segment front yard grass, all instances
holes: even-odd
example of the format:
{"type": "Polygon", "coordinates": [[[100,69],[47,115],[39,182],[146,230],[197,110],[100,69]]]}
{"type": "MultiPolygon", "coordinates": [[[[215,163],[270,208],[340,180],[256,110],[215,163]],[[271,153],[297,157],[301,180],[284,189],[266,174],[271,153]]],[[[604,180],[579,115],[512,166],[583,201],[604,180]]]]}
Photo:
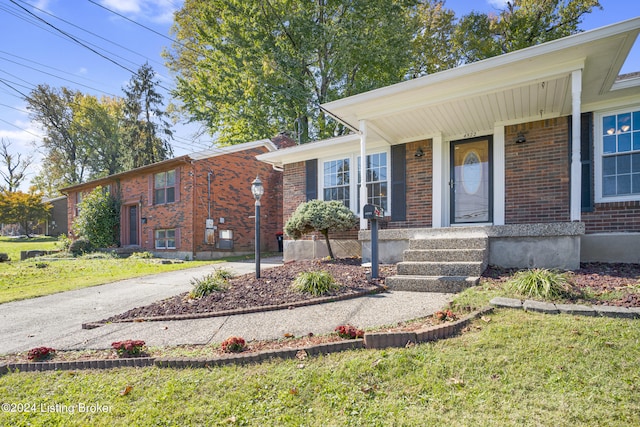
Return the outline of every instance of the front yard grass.
{"type": "Polygon", "coordinates": [[[550,426],[600,425],[615,426],[635,425],[640,417],[640,331],[635,320],[551,315],[512,310],[498,310],[487,318],[475,321],[460,337],[401,349],[352,351],[301,360],[275,360],[267,363],[199,369],[124,368],[103,371],[10,373],[0,378],[0,395],[4,404],[30,404],[34,412],[0,412],[0,425],[228,425],[283,426],[293,425],[332,426],[443,425],[454,426],[527,425],[550,426]],[[107,412],[79,412],[80,405],[96,405],[107,412]],[[73,408],[73,413],[50,410],[57,408],[73,408]]]}
{"type": "Polygon", "coordinates": [[[37,250],[47,250],[49,251],[59,249],[57,242],[58,242],[57,238],[41,236],[31,237],[32,238],[22,237],[0,237],[0,253],[7,253],[11,262],[20,261],[20,251],[37,250]]]}
{"type": "Polygon", "coordinates": [[[37,258],[18,262],[0,263],[0,303],[42,296],[75,289],[102,284],[124,279],[195,267],[211,263],[216,261],[191,261],[182,263],[162,264],[146,259],[124,259],[112,258],[90,259],[80,257],[75,259],[65,259],[49,260],[37,258]]]}

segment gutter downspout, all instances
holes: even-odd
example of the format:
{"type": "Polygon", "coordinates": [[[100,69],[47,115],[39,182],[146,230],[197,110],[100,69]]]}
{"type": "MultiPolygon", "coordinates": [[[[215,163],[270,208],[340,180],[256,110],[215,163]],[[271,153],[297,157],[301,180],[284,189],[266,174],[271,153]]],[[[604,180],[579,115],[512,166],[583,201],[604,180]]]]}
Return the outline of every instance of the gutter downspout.
{"type": "Polygon", "coordinates": [[[582,78],[582,69],[572,71],[571,79],[572,87],[572,139],[571,143],[572,151],[571,159],[570,216],[570,221],[581,221],[581,215],[581,148],[581,100],[582,78]]]}
{"type": "Polygon", "coordinates": [[[368,220],[364,218],[364,205],[368,203],[368,198],[366,180],[366,153],[367,131],[367,123],[364,119],[359,121],[360,147],[360,201],[359,205],[360,219],[360,229],[365,231],[368,227],[368,220]]]}

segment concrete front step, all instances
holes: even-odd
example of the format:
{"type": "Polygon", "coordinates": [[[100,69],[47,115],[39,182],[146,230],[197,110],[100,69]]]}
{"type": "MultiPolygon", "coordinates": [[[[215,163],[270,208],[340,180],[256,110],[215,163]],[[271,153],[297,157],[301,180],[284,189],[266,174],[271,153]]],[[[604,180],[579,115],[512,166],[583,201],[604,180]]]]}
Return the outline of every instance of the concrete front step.
{"type": "Polygon", "coordinates": [[[403,252],[403,260],[409,262],[413,261],[422,262],[481,262],[485,261],[487,251],[483,249],[409,249],[403,252]]]}
{"type": "Polygon", "coordinates": [[[403,276],[393,276],[385,279],[385,285],[391,290],[403,291],[424,292],[455,293],[460,292],[469,287],[477,285],[479,281],[479,277],[456,276],[421,276],[405,275],[403,276]]]}
{"type": "Polygon", "coordinates": [[[483,272],[486,266],[483,262],[428,262],[404,261],[397,264],[397,275],[429,276],[480,276],[483,272]]]}
{"type": "Polygon", "coordinates": [[[409,240],[409,249],[423,250],[430,249],[488,249],[488,237],[463,237],[444,237],[420,239],[413,239],[409,240]]]}

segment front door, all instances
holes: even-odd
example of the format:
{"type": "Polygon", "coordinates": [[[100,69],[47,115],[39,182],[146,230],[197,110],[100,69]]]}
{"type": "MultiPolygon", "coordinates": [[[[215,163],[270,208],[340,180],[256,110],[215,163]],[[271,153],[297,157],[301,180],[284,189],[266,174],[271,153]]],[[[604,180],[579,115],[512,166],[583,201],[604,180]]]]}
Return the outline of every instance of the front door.
{"type": "Polygon", "coordinates": [[[451,142],[451,173],[450,178],[451,224],[480,223],[492,223],[492,138],[488,136],[479,138],[451,142]]]}
{"type": "Polygon", "coordinates": [[[129,239],[128,245],[138,245],[138,207],[134,205],[129,207],[129,239]]]}

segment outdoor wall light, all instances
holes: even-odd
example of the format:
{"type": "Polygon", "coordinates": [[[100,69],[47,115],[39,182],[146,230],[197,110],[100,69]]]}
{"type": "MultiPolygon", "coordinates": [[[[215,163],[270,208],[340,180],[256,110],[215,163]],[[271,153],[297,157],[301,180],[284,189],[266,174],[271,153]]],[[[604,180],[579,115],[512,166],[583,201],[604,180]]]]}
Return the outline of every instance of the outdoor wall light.
{"type": "Polygon", "coordinates": [[[264,193],[264,188],[261,180],[256,175],[256,179],[252,182],[251,187],[251,191],[255,199],[255,277],[260,279],[260,199],[264,193]]]}
{"type": "Polygon", "coordinates": [[[424,156],[424,152],[422,148],[420,147],[419,147],[414,155],[415,157],[419,158],[424,156]]]}
{"type": "Polygon", "coordinates": [[[516,145],[517,144],[525,143],[526,141],[526,140],[525,136],[523,132],[519,132],[515,141],[516,145]]]}

